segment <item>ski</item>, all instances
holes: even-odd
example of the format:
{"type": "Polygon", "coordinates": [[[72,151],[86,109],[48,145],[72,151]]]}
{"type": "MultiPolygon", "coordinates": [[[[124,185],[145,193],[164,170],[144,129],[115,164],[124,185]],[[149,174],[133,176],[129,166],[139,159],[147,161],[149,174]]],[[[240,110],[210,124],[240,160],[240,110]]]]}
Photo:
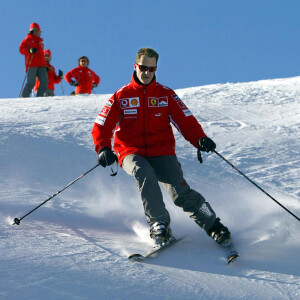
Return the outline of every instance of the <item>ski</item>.
{"type": "MultiPolygon", "coordinates": [[[[136,253],[129,255],[128,259],[132,261],[142,261],[157,255],[158,254],[163,250],[183,239],[184,238],[176,239],[174,236],[169,242],[163,245],[159,246],[155,246],[145,253],[144,254],[136,253]]],[[[227,259],[227,263],[229,264],[233,262],[239,257],[239,253],[237,251],[234,247],[232,242],[230,239],[226,240],[222,243],[220,245],[226,252],[227,259]]]]}
{"type": "Polygon", "coordinates": [[[153,248],[143,254],[136,253],[129,255],[128,259],[132,261],[141,261],[151,257],[158,254],[159,253],[163,250],[167,248],[181,240],[183,239],[176,239],[175,237],[171,237],[173,238],[165,244],[157,246],[151,247],[153,248]]]}
{"type": "Polygon", "coordinates": [[[231,239],[228,239],[219,245],[227,252],[227,263],[229,264],[235,261],[239,256],[239,255],[232,242],[231,239]]]}
{"type": "Polygon", "coordinates": [[[238,256],[239,258],[239,254],[236,252],[234,253],[232,253],[228,258],[228,262],[227,260],[228,264],[230,264],[230,263],[235,261],[238,256]]]}

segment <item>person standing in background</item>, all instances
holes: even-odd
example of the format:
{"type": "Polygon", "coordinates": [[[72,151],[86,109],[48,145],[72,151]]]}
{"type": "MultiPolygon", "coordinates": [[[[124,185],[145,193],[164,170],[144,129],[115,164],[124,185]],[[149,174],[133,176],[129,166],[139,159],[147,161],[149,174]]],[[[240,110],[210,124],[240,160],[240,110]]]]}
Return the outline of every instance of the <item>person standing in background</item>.
{"type": "Polygon", "coordinates": [[[89,63],[89,59],[85,56],[81,56],[78,60],[78,67],[75,68],[65,74],[65,79],[71,86],[75,86],[75,93],[76,95],[81,94],[90,94],[92,93],[92,89],[98,86],[100,82],[100,77],[93,71],[89,68],[88,67],[89,63]]]}
{"type": "Polygon", "coordinates": [[[37,76],[40,82],[40,84],[36,96],[40,97],[44,96],[48,85],[47,66],[47,62],[44,56],[44,47],[43,40],[41,37],[41,30],[39,24],[35,23],[30,24],[29,32],[26,38],[22,41],[19,48],[19,52],[23,55],[25,55],[25,71],[27,74],[27,81],[25,86],[21,94],[21,97],[29,97],[32,90],[35,84],[36,78],[37,76]]]}
{"type": "MultiPolygon", "coordinates": [[[[52,56],[51,50],[47,49],[44,52],[44,56],[47,62],[48,85],[48,86],[45,92],[45,96],[55,96],[54,91],[55,89],[54,84],[56,84],[60,83],[63,77],[63,73],[62,70],[59,70],[58,76],[57,74],[56,76],[55,69],[50,63],[52,56]]],[[[40,83],[40,82],[37,77],[34,89],[36,93],[39,87],[40,83]]]]}

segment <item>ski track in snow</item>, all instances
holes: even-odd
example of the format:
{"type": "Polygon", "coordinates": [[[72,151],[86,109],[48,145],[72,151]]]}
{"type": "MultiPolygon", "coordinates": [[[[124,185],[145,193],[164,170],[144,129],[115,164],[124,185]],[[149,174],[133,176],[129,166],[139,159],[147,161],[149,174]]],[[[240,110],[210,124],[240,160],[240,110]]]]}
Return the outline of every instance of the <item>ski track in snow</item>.
{"type": "MultiPolygon", "coordinates": [[[[117,177],[109,177],[110,169],[98,168],[23,220],[20,226],[12,226],[14,217],[20,217],[42,202],[97,163],[90,134],[95,118],[110,95],[92,95],[88,96],[18,99],[1,99],[0,122],[0,252],[0,299],[11,299],[17,297],[21,299],[300,299],[299,249],[300,243],[299,222],[291,216],[214,154],[203,154],[204,163],[200,165],[196,159],[196,151],[175,131],[177,153],[186,178],[190,185],[204,195],[230,230],[234,241],[241,255],[237,263],[227,266],[223,251],[181,211],[173,205],[164,191],[166,204],[172,218],[172,229],[177,237],[183,236],[184,240],[154,258],[142,263],[134,263],[127,260],[129,253],[143,251],[152,245],[134,180],[120,169],[117,177]]],[[[284,205],[300,217],[300,192],[299,181],[300,77],[244,83],[214,85],[177,90],[178,94],[198,119],[207,135],[217,142],[217,151],[284,205]]]]}

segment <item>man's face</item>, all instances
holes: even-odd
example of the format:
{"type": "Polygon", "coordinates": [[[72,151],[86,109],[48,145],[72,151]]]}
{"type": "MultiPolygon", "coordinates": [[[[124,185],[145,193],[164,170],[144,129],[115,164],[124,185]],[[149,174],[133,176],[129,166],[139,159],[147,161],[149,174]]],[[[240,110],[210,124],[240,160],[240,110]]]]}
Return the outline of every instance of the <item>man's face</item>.
{"type": "Polygon", "coordinates": [[[45,58],[47,62],[50,62],[51,58],[51,57],[48,56],[50,55],[45,55],[45,58]]]}
{"type": "Polygon", "coordinates": [[[79,64],[80,66],[85,67],[87,66],[87,59],[83,58],[81,60],[80,58],[79,64]]]}
{"type": "Polygon", "coordinates": [[[38,30],[34,30],[33,32],[33,36],[34,34],[35,36],[40,37],[41,35],[41,31],[38,30]]]}
{"type": "Polygon", "coordinates": [[[155,71],[152,72],[151,73],[149,69],[145,71],[140,70],[141,67],[138,66],[153,67],[157,67],[156,57],[150,57],[143,55],[142,57],[141,55],[140,61],[136,63],[134,67],[136,72],[137,77],[140,81],[141,83],[146,85],[150,84],[153,79],[154,75],[155,75],[155,71]]]}

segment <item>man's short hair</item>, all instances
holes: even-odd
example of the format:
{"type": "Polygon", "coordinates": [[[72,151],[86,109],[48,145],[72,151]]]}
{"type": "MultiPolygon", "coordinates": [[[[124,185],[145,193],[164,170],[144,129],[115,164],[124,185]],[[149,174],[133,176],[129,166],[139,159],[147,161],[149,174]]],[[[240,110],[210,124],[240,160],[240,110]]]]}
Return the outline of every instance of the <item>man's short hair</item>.
{"type": "Polygon", "coordinates": [[[140,60],[141,56],[145,56],[143,55],[150,57],[154,57],[156,58],[156,62],[158,61],[159,55],[154,49],[150,48],[142,48],[138,50],[136,57],[136,62],[137,64],[140,60]]]}
{"type": "Polygon", "coordinates": [[[78,58],[78,65],[80,65],[80,60],[82,59],[86,59],[87,61],[87,65],[89,65],[89,60],[87,56],[82,56],[78,58]]]}

